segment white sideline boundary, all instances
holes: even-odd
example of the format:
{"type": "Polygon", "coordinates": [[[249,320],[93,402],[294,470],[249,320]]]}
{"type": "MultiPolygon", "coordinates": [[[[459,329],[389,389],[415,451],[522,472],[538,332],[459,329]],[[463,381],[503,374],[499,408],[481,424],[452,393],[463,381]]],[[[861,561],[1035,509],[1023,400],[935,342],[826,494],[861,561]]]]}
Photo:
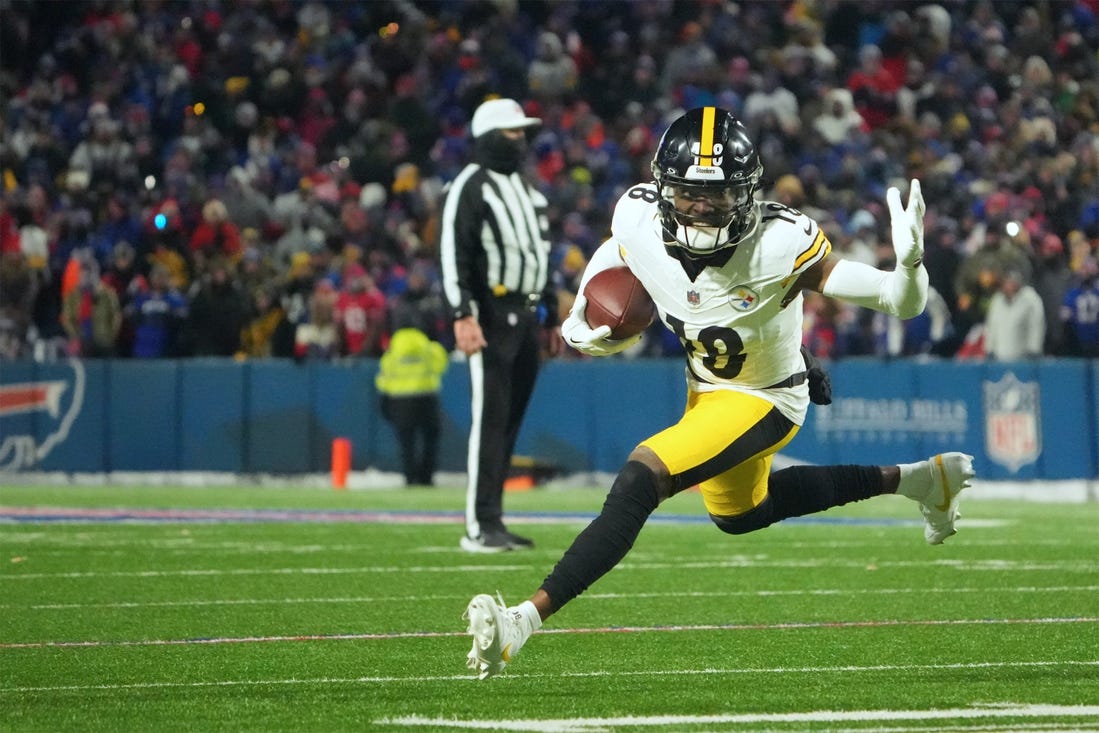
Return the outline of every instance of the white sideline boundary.
{"type": "MultiPolygon", "coordinates": [[[[777,725],[802,724],[849,724],[936,720],[958,724],[964,721],[1010,719],[1047,720],[1052,723],[1071,726],[1072,731],[1096,731],[1091,722],[1099,712],[1099,705],[1073,705],[994,703],[989,705],[935,709],[824,710],[782,713],[739,713],[696,715],[640,715],[613,717],[560,718],[555,720],[537,719],[460,719],[414,715],[381,718],[374,722],[386,726],[448,728],[463,730],[519,731],[533,733],[608,733],[620,728],[714,725],[772,724],[777,725]],[[1084,726],[1077,726],[1074,721],[1084,719],[1084,726]]],[[[989,726],[965,725],[950,730],[1041,730],[1030,723],[1008,722],[989,726]]]]}
{"type": "MultiPolygon", "coordinates": [[[[0,472],[0,482],[9,485],[135,486],[242,487],[331,488],[331,479],[328,473],[272,474],[185,471],[163,472],[128,472],[80,473],[54,472],[0,472]]],[[[1056,481],[988,481],[974,480],[972,487],[966,491],[965,500],[1009,500],[1057,504],[1079,504],[1099,501],[1099,479],[1082,478],[1056,481]]],[[[373,468],[349,473],[347,483],[348,490],[366,490],[403,488],[403,476],[396,472],[385,472],[373,468]]],[[[602,472],[579,472],[555,478],[540,484],[541,489],[592,487],[610,487],[614,474],[602,472]]],[[[444,489],[465,487],[466,473],[438,472],[435,485],[444,489]]],[[[775,460],[776,469],[791,465],[797,462],[775,460]]]]}

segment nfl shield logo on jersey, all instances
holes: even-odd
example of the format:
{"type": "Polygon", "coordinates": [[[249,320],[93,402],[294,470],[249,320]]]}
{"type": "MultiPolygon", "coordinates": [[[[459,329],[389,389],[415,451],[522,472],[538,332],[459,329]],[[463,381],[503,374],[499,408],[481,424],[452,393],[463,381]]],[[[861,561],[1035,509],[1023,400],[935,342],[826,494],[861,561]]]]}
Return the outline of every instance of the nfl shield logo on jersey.
{"type": "Polygon", "coordinates": [[[985,412],[986,448],[991,460],[1005,467],[1013,473],[1026,464],[1033,463],[1041,453],[1039,386],[1038,382],[1021,382],[1009,371],[997,382],[984,382],[983,387],[985,412]]]}

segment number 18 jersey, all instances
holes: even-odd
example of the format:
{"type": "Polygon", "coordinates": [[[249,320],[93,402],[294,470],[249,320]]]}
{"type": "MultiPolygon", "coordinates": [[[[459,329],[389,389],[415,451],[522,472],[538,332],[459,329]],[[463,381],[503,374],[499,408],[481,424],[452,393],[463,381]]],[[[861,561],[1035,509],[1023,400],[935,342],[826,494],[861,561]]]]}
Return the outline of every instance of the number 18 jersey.
{"type": "Polygon", "coordinates": [[[648,291],[664,324],[677,335],[685,346],[689,389],[696,390],[730,389],[748,392],[769,400],[796,424],[802,424],[809,400],[805,384],[790,388],[770,388],[805,369],[800,352],[802,337],[802,298],[799,292],[784,308],[783,302],[801,273],[830,254],[831,243],[813,220],[794,209],[772,202],[757,202],[758,223],[721,266],[706,265],[693,280],[664,242],[657,202],[657,188],[652,183],[633,186],[618,202],[612,221],[611,241],[617,244],[619,255],[648,291]]]}

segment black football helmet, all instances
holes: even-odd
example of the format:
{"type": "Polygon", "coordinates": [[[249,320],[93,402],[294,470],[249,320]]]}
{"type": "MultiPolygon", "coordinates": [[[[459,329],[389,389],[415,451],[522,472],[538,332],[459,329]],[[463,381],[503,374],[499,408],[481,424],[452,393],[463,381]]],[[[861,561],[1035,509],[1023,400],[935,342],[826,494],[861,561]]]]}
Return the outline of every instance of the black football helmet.
{"type": "Polygon", "coordinates": [[[697,256],[735,245],[755,227],[758,217],[754,194],[760,185],[763,169],[757,150],[742,123],[727,111],[716,107],[702,107],[688,111],[671,124],[660,140],[651,167],[659,195],[658,206],[666,237],[670,242],[697,256]]]}

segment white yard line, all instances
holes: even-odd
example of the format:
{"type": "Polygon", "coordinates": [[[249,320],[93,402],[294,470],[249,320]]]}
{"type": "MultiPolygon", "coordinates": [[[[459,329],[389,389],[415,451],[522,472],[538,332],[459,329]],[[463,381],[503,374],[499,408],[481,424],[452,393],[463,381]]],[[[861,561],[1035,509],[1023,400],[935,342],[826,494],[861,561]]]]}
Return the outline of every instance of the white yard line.
{"type": "Polygon", "coordinates": [[[381,719],[375,722],[382,725],[413,727],[442,727],[470,730],[527,731],[542,733],[590,733],[610,731],[617,727],[657,727],[691,725],[783,723],[823,723],[910,720],[949,720],[1015,718],[1062,719],[1093,718],[1099,715],[1099,705],[1033,705],[1005,704],[1000,706],[942,709],[908,710],[862,710],[840,711],[833,710],[784,713],[631,716],[599,718],[569,718],[552,720],[522,719],[500,720],[460,720],[419,716],[405,716],[381,719]]]}
{"type": "MultiPolygon", "coordinates": [[[[1060,660],[1004,661],[940,664],[855,665],[788,667],[671,669],[545,673],[508,673],[507,678],[522,680],[576,678],[631,677],[649,677],[658,678],[688,676],[834,674],[962,670],[1040,668],[1082,668],[1099,667],[1099,659],[1091,660],[1060,660]]],[[[460,675],[330,677],[239,680],[207,680],[178,682],[160,681],[102,684],[28,686],[0,687],[0,694],[86,690],[111,690],[177,688],[206,688],[248,686],[286,686],[305,685],[457,682],[482,683],[469,673],[460,675]]]]}
{"type": "MultiPolygon", "coordinates": [[[[1099,617],[1044,617],[1040,618],[1014,618],[883,620],[806,622],[786,622],[751,624],[712,624],[602,627],[561,629],[541,629],[541,634],[665,633],[670,632],[798,630],[861,628],[975,626],[1089,624],[1099,623],[1099,617]]],[[[176,646],[317,641],[360,641],[467,636],[466,632],[458,631],[425,632],[388,632],[344,634],[318,634],[180,639],[104,640],[12,642],[0,642],[0,649],[84,648],[159,646],[176,646]]]]}
{"type": "MultiPolygon", "coordinates": [[[[616,567],[616,572],[631,570],[686,570],[740,568],[761,568],[866,569],[939,567],[964,571],[1045,572],[1049,571],[1094,572],[1096,567],[1092,560],[1038,562],[1003,559],[965,560],[840,560],[829,558],[794,560],[773,560],[763,556],[735,556],[719,561],[677,562],[637,562],[625,561],[616,567]]],[[[530,563],[505,565],[491,564],[466,564],[450,566],[398,566],[245,568],[219,568],[160,570],[45,572],[35,573],[6,572],[0,575],[0,582],[119,577],[195,577],[262,575],[330,575],[388,573],[452,573],[530,571],[530,563]]]]}
{"type": "MultiPolygon", "coordinates": [[[[1099,585],[1060,586],[998,586],[974,587],[846,589],[842,588],[820,589],[717,591],[688,591],[609,593],[588,592],[584,598],[610,600],[636,598],[699,598],[857,596],[923,594],[972,594],[1067,593],[1087,593],[1099,591],[1099,585]]],[[[81,603],[0,604],[0,609],[51,610],[78,610],[100,608],[190,607],[301,604],[339,604],[410,603],[466,599],[465,595],[445,595],[360,596],[338,597],[254,598],[187,600],[93,602],[81,603]]]]}

